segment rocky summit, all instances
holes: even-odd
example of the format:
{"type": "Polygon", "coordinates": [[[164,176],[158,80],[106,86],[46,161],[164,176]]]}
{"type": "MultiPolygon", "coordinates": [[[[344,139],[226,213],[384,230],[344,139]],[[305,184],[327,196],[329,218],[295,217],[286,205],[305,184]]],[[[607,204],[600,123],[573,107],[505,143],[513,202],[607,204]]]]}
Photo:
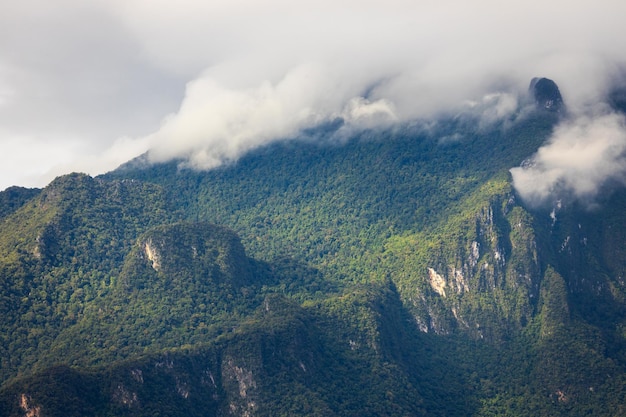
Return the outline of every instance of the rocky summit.
{"type": "Polygon", "coordinates": [[[565,106],[561,94],[557,85],[553,80],[546,78],[534,77],[530,83],[529,90],[533,97],[538,108],[556,112],[560,112],[564,110],[565,106]]]}

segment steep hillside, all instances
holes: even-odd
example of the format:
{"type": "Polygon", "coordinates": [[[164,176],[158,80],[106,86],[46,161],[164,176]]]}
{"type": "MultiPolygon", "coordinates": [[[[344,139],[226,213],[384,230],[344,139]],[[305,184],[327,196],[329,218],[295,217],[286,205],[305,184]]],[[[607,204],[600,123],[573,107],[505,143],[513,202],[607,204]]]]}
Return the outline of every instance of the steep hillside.
{"type": "Polygon", "coordinates": [[[31,189],[20,187],[10,187],[5,190],[0,192],[0,218],[7,216],[17,210],[29,200],[38,194],[41,191],[37,189],[31,189]]]}
{"type": "Polygon", "coordinates": [[[558,116],[551,112],[537,112],[529,116],[481,129],[478,119],[460,117],[427,127],[422,124],[356,135],[343,144],[296,142],[277,144],[247,156],[237,164],[205,173],[177,169],[176,163],[136,169],[130,165],[107,176],[111,178],[133,178],[156,182],[186,201],[186,213],[190,218],[226,225],[237,232],[252,255],[269,263],[288,256],[306,262],[323,272],[324,278],[340,285],[379,282],[391,278],[425,330],[447,333],[460,326],[473,333],[480,320],[490,321],[486,331],[501,334],[525,324],[534,313],[541,273],[531,215],[519,205],[509,183],[508,169],[519,164],[536,150],[548,136],[558,116]]]}
{"type": "Polygon", "coordinates": [[[273,144],[244,156],[240,161],[208,172],[195,172],[172,163],[146,165],[142,158],[98,179],[78,174],[61,177],[44,189],[8,195],[0,226],[0,304],[2,345],[0,415],[234,415],[458,415],[616,415],[626,405],[626,302],[623,276],[626,269],[624,189],[610,188],[594,209],[574,203],[539,209],[527,208],[513,190],[508,170],[526,160],[549,136],[562,114],[540,108],[491,124],[469,113],[434,122],[342,134],[340,123],[307,132],[305,137],[273,144]]]}
{"type": "Polygon", "coordinates": [[[1,288],[0,315],[4,318],[0,324],[2,341],[0,374],[3,380],[21,370],[28,371],[47,353],[56,337],[66,328],[76,323],[84,314],[86,306],[109,292],[122,266],[122,261],[139,233],[153,225],[169,221],[173,216],[161,187],[134,181],[103,181],[76,174],[59,178],[14,212],[1,220],[0,259],[0,282],[1,288]]]}
{"type": "Polygon", "coordinates": [[[63,357],[65,363],[88,365],[106,363],[140,354],[206,342],[234,324],[238,316],[253,304],[254,284],[263,283],[266,273],[257,271],[251,260],[247,258],[237,236],[227,229],[205,224],[176,224],[151,229],[139,237],[124,259],[123,265],[104,294],[85,305],[80,318],[58,334],[39,362],[54,363],[63,357]]]}

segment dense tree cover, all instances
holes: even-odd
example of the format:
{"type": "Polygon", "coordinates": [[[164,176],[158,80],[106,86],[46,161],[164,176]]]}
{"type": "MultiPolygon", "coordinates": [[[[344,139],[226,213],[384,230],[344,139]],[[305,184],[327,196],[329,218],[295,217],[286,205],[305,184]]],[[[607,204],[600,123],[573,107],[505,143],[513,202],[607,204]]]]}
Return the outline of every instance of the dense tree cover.
{"type": "Polygon", "coordinates": [[[138,160],[98,179],[79,174],[60,177],[43,190],[12,197],[0,220],[0,310],[1,364],[0,415],[21,415],[26,405],[62,415],[435,415],[613,415],[624,407],[626,327],[623,273],[626,268],[623,191],[608,193],[596,210],[566,200],[556,214],[524,207],[511,187],[508,169],[527,159],[548,136],[558,115],[537,112],[488,127],[466,115],[431,124],[419,123],[355,133],[337,142],[326,128],[306,134],[319,137],[275,143],[245,156],[239,161],[206,173],[179,168],[176,162],[149,166],[138,160]]]}
{"type": "Polygon", "coordinates": [[[0,192],[0,219],[12,213],[18,209],[41,191],[38,189],[32,189],[14,186],[8,188],[5,190],[0,192]]]}
{"type": "Polygon", "coordinates": [[[170,221],[175,216],[160,187],[131,180],[106,182],[80,174],[73,174],[56,180],[17,211],[2,221],[0,276],[0,314],[3,318],[0,326],[3,342],[0,346],[0,374],[3,380],[17,371],[30,369],[49,352],[55,339],[59,334],[78,322],[88,306],[111,290],[120,272],[124,258],[139,233],[154,225],[170,221]]]}
{"type": "Polygon", "coordinates": [[[19,400],[24,392],[30,405],[53,411],[49,415],[80,415],[81,410],[92,415],[226,415],[230,412],[265,416],[284,415],[366,415],[463,415],[478,403],[461,394],[466,388],[463,375],[444,352],[439,352],[432,339],[415,329],[392,286],[362,287],[339,296],[301,306],[279,295],[270,295],[236,330],[200,347],[179,349],[165,353],[149,355],[87,372],[64,367],[53,367],[34,376],[17,380],[3,387],[4,415],[19,415],[22,411],[19,400]]]}

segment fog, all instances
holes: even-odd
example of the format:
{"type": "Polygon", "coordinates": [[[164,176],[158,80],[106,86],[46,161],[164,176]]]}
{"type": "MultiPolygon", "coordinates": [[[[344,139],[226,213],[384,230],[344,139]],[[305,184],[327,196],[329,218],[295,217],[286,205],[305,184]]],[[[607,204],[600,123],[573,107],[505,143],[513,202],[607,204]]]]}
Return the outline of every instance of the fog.
{"type": "Polygon", "coordinates": [[[626,121],[623,115],[605,110],[601,114],[591,115],[579,115],[561,123],[557,128],[547,144],[541,147],[536,154],[522,167],[518,167],[511,170],[514,186],[522,198],[528,203],[534,206],[544,206],[553,205],[562,200],[575,199],[588,206],[593,206],[600,192],[605,191],[604,186],[608,183],[626,183],[626,121]]]}
{"type": "MultiPolygon", "coordinates": [[[[253,148],[297,134],[301,130],[342,116],[349,126],[368,127],[420,118],[433,118],[442,113],[477,105],[484,110],[482,121],[487,124],[515,109],[518,91],[525,91],[532,76],[546,76],[557,82],[568,106],[581,118],[559,129],[550,147],[538,154],[536,167],[553,176],[551,152],[577,157],[575,150],[555,144],[578,127],[592,140],[604,129],[613,130],[618,137],[624,125],[614,116],[586,111],[604,95],[611,76],[624,62],[619,38],[624,40],[626,5],[617,1],[550,2],[442,1],[285,1],[215,0],[208,2],[185,0],[177,2],[128,0],[60,1],[25,0],[0,4],[0,190],[10,185],[43,186],[57,175],[79,170],[96,176],[146,151],[153,162],[182,157],[191,168],[208,169],[236,158],[253,148]]],[[[538,171],[515,171],[516,185],[521,191],[531,175],[547,178],[538,171]]],[[[601,164],[604,146],[615,146],[613,136],[593,148],[601,164]]],[[[553,186],[548,182],[540,187],[530,198],[539,198],[553,186]]],[[[571,174],[576,169],[560,167],[571,174]]]]}

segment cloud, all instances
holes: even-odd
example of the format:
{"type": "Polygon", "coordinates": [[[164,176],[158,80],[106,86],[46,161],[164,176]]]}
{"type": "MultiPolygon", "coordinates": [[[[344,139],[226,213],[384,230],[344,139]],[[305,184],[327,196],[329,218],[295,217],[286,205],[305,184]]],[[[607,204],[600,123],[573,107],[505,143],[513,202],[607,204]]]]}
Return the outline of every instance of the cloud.
{"type": "Polygon", "coordinates": [[[606,184],[612,182],[626,183],[626,121],[624,115],[606,111],[599,115],[580,115],[564,122],[557,127],[547,144],[541,147],[535,155],[521,167],[511,169],[513,184],[523,200],[534,206],[554,204],[557,200],[573,198],[589,204],[593,203],[606,184]]]}
{"type": "Polygon", "coordinates": [[[188,84],[182,106],[177,112],[167,117],[159,130],[146,138],[149,144],[149,159],[154,162],[160,162],[175,158],[187,159],[187,166],[199,169],[210,169],[228,161],[236,160],[243,153],[274,140],[293,138],[302,130],[342,117],[347,126],[354,125],[369,127],[396,120],[392,104],[384,99],[370,100],[357,96],[362,86],[358,83],[338,82],[338,77],[326,68],[319,65],[310,64],[299,66],[291,70],[275,84],[267,80],[254,87],[228,88],[218,81],[219,75],[209,71],[199,78],[188,84]]]}
{"type": "Polygon", "coordinates": [[[136,137],[147,134],[157,126],[164,115],[180,102],[185,81],[159,70],[139,56],[142,47],[128,32],[107,6],[92,2],[62,0],[54,3],[32,0],[16,2],[0,2],[0,163],[2,167],[0,189],[13,185],[44,186],[57,175],[82,169],[95,175],[115,167],[99,163],[84,165],[86,159],[93,161],[113,148],[117,140],[124,136],[136,137]]]}
{"type": "Polygon", "coordinates": [[[133,149],[138,151],[147,146],[154,161],[183,156],[196,167],[209,167],[275,139],[288,136],[317,122],[344,116],[355,126],[432,117],[461,108],[469,101],[481,103],[487,94],[495,94],[484,116],[484,124],[505,114],[517,98],[506,89],[524,90],[533,76],[547,76],[557,82],[570,109],[596,100],[606,88],[606,80],[624,56],[618,41],[626,36],[622,18],[626,13],[626,3],[617,1],[547,2],[536,0],[503,4],[494,0],[457,1],[357,0],[334,1],[236,0],[193,1],[95,0],[88,2],[77,0],[0,2],[0,155],[13,155],[24,163],[7,171],[0,181],[0,188],[23,181],[33,170],[42,171],[40,187],[61,167],[74,169],[105,155],[101,163],[93,163],[88,173],[97,174],[116,167],[112,164],[133,149]],[[17,146],[19,137],[28,137],[36,147],[17,146]],[[57,147],[54,158],[46,158],[45,150],[57,147]]]}

